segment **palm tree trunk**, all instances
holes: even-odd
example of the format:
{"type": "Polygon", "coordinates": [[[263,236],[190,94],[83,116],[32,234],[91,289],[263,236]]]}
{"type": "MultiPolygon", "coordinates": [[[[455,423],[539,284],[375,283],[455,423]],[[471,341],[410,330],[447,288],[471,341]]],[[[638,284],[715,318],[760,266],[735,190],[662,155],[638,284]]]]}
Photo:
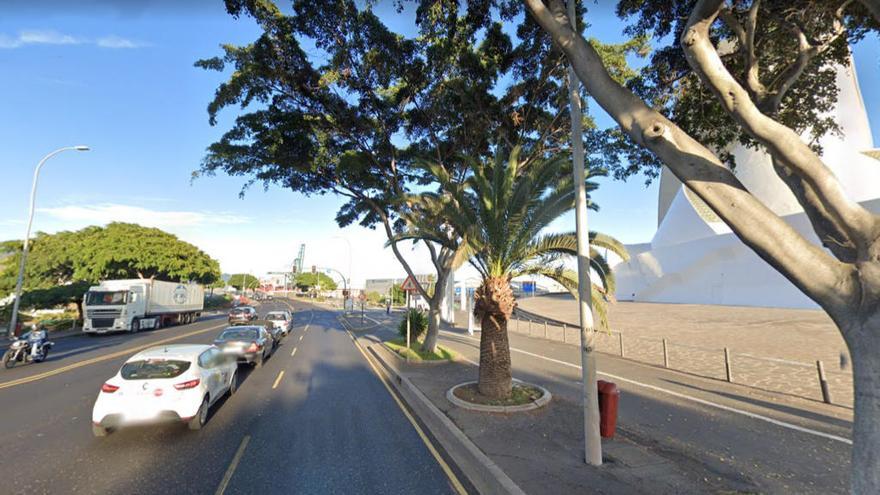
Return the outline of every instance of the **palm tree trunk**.
{"type": "Polygon", "coordinates": [[[512,383],[509,344],[507,332],[507,324],[515,304],[508,277],[488,277],[476,291],[474,314],[481,319],[480,363],[478,388],[480,393],[490,398],[505,398],[510,396],[512,383]]]}
{"type": "Polygon", "coordinates": [[[505,398],[510,396],[512,383],[509,344],[507,332],[507,318],[500,315],[492,315],[486,314],[481,321],[480,357],[478,389],[480,393],[490,398],[505,398]]]}

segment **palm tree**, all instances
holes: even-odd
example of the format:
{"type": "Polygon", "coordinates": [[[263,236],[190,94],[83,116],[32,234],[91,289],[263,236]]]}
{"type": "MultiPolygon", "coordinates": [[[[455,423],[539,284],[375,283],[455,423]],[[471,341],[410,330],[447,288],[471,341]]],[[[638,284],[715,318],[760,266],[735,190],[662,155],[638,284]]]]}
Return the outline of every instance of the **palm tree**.
{"type": "MultiPolygon", "coordinates": [[[[507,160],[498,154],[494,162],[471,167],[473,174],[461,183],[452,181],[442,168],[428,164],[424,166],[440,184],[441,193],[427,193],[411,199],[445,220],[445,228],[455,230],[464,247],[460,252],[481,274],[482,282],[476,293],[475,314],[481,321],[479,388],[481,394],[494,398],[508,397],[512,386],[507,324],[516,304],[510,282],[514,278],[527,275],[542,275],[557,281],[577,297],[577,273],[564,266],[564,257],[576,255],[577,241],[573,233],[542,233],[551,223],[574,207],[574,191],[568,159],[562,156],[547,160],[533,160],[523,167],[519,159],[519,149],[515,147],[507,160]]],[[[592,246],[590,263],[596,275],[592,289],[592,304],[601,326],[607,324],[605,303],[610,300],[614,291],[614,278],[605,258],[592,246]]],[[[628,256],[621,243],[606,235],[590,233],[591,245],[607,249],[627,260],[628,256]]],[[[425,230],[409,232],[409,237],[436,237],[436,225],[433,233],[425,230]]],[[[597,186],[588,181],[588,192],[597,186]]]]}

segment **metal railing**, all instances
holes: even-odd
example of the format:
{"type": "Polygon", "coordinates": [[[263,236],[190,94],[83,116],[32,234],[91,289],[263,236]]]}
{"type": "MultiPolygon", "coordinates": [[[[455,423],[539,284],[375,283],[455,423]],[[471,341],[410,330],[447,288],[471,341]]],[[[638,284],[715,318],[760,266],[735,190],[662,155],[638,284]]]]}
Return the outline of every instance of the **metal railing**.
{"type": "MultiPolygon", "coordinates": [[[[809,363],[771,357],[759,356],[724,347],[714,348],[692,345],[665,339],[637,337],[619,331],[599,332],[595,340],[597,351],[656,366],[779,393],[801,397],[852,408],[853,400],[852,373],[844,371],[828,370],[821,360],[809,363]]],[[[579,343],[579,328],[565,322],[543,317],[517,309],[507,328],[511,332],[575,345],[579,343]]]]}

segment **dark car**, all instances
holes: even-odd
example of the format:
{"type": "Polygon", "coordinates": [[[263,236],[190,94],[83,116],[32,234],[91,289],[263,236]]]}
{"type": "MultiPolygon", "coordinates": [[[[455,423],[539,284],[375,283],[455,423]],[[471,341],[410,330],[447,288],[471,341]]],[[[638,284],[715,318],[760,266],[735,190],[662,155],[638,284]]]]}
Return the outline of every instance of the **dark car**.
{"type": "Polygon", "coordinates": [[[231,310],[228,315],[228,322],[230,325],[241,324],[247,324],[257,319],[258,317],[256,310],[252,307],[248,306],[241,306],[231,310]]]}
{"type": "Polygon", "coordinates": [[[252,364],[256,367],[261,367],[265,359],[271,355],[275,346],[275,341],[271,334],[262,326],[236,326],[225,329],[214,341],[214,345],[221,349],[224,354],[234,356],[238,362],[252,364]]]}

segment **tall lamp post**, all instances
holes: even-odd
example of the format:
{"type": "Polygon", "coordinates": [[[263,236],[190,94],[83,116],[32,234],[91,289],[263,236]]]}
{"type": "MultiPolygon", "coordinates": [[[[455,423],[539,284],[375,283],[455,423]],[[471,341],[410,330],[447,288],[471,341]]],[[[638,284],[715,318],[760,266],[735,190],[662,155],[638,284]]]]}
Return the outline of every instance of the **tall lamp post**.
{"type": "MultiPolygon", "coordinates": [[[[591,303],[592,282],[590,277],[589,240],[582,123],[582,110],[580,96],[580,83],[573,67],[569,64],[569,96],[572,137],[572,147],[573,175],[575,191],[575,201],[577,248],[578,286],[582,379],[583,383],[582,398],[584,429],[585,461],[591,465],[598,466],[602,464],[602,449],[599,426],[599,418],[596,357],[594,348],[595,342],[595,334],[591,303]]],[[[567,7],[569,20],[574,31],[578,33],[575,0],[567,0],[567,7]]]]}
{"type": "Polygon", "coordinates": [[[29,216],[26,233],[23,243],[23,247],[16,284],[13,307],[8,330],[8,334],[10,337],[14,336],[20,303],[24,272],[29,245],[29,241],[34,213],[35,200],[35,196],[38,183],[39,173],[44,164],[52,157],[64,151],[89,151],[89,146],[79,145],[77,146],[64,147],[51,152],[42,159],[36,167],[34,173],[30,198],[29,216]]]}

